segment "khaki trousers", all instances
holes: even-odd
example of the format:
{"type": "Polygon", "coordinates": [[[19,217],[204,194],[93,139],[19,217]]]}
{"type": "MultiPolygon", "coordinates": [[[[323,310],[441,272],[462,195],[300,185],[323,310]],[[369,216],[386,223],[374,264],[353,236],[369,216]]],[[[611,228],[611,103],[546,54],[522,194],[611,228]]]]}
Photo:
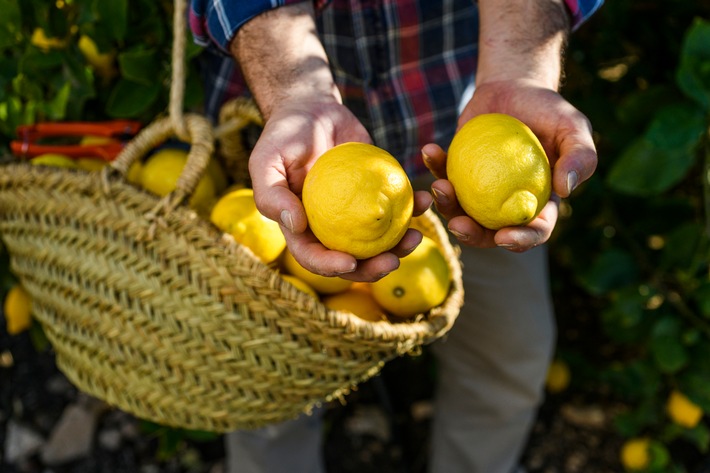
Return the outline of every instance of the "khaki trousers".
{"type": "MultiPolygon", "coordinates": [[[[463,247],[461,256],[464,270],[465,303],[455,325],[446,337],[434,343],[432,349],[437,357],[439,375],[432,432],[432,446],[429,469],[431,473],[512,473],[517,465],[543,394],[543,383],[555,342],[555,324],[549,292],[546,247],[539,247],[522,254],[515,254],[502,249],[475,249],[463,247]]],[[[226,473],[324,473],[321,450],[322,442],[321,415],[315,414],[259,430],[234,432],[226,436],[226,473]]]]}

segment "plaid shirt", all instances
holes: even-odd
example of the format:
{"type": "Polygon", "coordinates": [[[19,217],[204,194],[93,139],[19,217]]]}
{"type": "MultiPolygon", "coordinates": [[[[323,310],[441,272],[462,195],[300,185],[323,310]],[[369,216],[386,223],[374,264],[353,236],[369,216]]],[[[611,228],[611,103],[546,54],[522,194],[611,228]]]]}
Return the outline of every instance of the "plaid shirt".
{"type": "MultiPolygon", "coordinates": [[[[411,178],[426,171],[421,158],[421,147],[430,141],[446,146],[453,137],[458,116],[458,105],[465,88],[473,81],[478,53],[478,8],[472,0],[404,0],[394,1],[372,0],[316,0],[318,30],[328,56],[336,83],[340,90],[345,104],[361,121],[370,133],[375,144],[397,157],[411,178]]],[[[192,0],[189,21],[196,43],[210,47],[205,51],[203,69],[207,86],[205,113],[214,119],[223,103],[231,97],[248,93],[234,61],[228,53],[227,48],[236,31],[253,17],[266,10],[298,1],[294,0],[192,0]]],[[[565,0],[571,14],[573,30],[601,6],[603,0],[565,0]]]]}

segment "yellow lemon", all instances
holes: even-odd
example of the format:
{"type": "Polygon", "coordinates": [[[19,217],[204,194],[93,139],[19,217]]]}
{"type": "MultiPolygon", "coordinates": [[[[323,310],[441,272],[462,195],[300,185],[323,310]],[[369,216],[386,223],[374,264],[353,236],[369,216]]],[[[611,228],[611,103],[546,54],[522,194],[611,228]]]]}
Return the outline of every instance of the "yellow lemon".
{"type": "Polygon", "coordinates": [[[221,230],[232,235],[237,242],[251,249],[254,254],[263,262],[267,264],[277,260],[286,247],[286,242],[279,226],[276,222],[262,215],[256,207],[252,189],[247,188],[234,191],[220,198],[213,207],[210,216],[211,222],[221,230]]]}
{"type": "Polygon", "coordinates": [[[351,142],[339,145],[325,152],[316,162],[306,176],[302,193],[303,203],[311,230],[327,248],[348,253],[360,259],[368,258],[389,250],[398,243],[406,231],[411,220],[413,208],[413,190],[406,174],[396,159],[384,150],[369,144],[351,142]]]}
{"type": "Polygon", "coordinates": [[[552,393],[558,393],[563,391],[568,387],[571,376],[569,367],[565,362],[559,359],[557,359],[552,361],[548,369],[545,384],[548,391],[552,393]]]}
{"type": "Polygon", "coordinates": [[[6,320],[7,331],[11,335],[17,334],[29,328],[31,324],[31,298],[24,288],[20,285],[16,284],[7,293],[4,303],[4,312],[6,320]]]}
{"type": "Polygon", "coordinates": [[[703,416],[703,410],[686,396],[681,392],[677,390],[673,390],[668,398],[666,406],[666,410],[669,416],[675,423],[688,428],[693,428],[699,423],[703,416]]]}
{"type": "Polygon", "coordinates": [[[450,269],[442,252],[434,240],[428,237],[424,236],[422,241],[413,252],[401,259],[399,268],[371,285],[374,298],[386,311],[398,317],[407,318],[427,311],[443,302],[447,297],[450,286],[450,269]]]}
{"type": "Polygon", "coordinates": [[[78,168],[89,171],[96,171],[100,170],[108,164],[108,161],[102,159],[96,158],[84,157],[86,158],[79,158],[75,161],[78,168]]]}
{"type": "Polygon", "coordinates": [[[140,161],[134,161],[130,166],[127,172],[126,180],[131,183],[140,185],[141,181],[141,176],[143,167],[143,163],[140,161]]]}
{"type": "MultiPolygon", "coordinates": [[[[140,184],[147,190],[159,196],[164,196],[175,190],[177,182],[187,161],[187,151],[175,149],[162,149],[151,155],[143,165],[140,175],[140,184]]],[[[189,201],[190,206],[201,214],[208,214],[216,194],[214,184],[210,176],[206,172],[199,181],[189,201]]]]}
{"type": "Polygon", "coordinates": [[[620,454],[620,460],[625,469],[629,471],[638,471],[643,470],[649,466],[650,460],[650,441],[646,438],[633,438],[626,441],[622,446],[620,454]]]}
{"type": "Polygon", "coordinates": [[[105,136],[95,135],[86,135],[81,138],[79,144],[82,145],[101,145],[105,144],[118,143],[119,141],[114,138],[109,137],[105,136]]]}
{"type": "Polygon", "coordinates": [[[365,320],[372,321],[378,321],[387,320],[387,314],[374,298],[369,283],[354,283],[351,287],[340,293],[329,295],[323,298],[323,304],[330,309],[337,310],[347,311],[365,320]]]}
{"type": "Polygon", "coordinates": [[[34,165],[39,165],[55,167],[70,168],[77,168],[76,161],[70,157],[66,155],[55,153],[47,153],[36,156],[29,161],[34,165]]]}
{"type": "Polygon", "coordinates": [[[96,70],[98,74],[104,77],[109,77],[114,75],[116,71],[114,65],[115,53],[111,52],[101,53],[93,39],[86,35],[81,35],[78,42],[78,47],[88,63],[96,70]]]}
{"type": "Polygon", "coordinates": [[[282,274],[281,278],[295,287],[299,290],[308,294],[317,299],[320,299],[316,291],[305,282],[302,280],[292,275],[282,274]]]}
{"type": "Polygon", "coordinates": [[[66,45],[66,41],[55,37],[48,37],[45,31],[41,28],[38,27],[33,30],[33,33],[30,40],[31,44],[43,51],[46,52],[52,49],[63,49],[66,45]]]}
{"type": "Polygon", "coordinates": [[[282,259],[282,264],[284,272],[295,276],[304,281],[313,288],[320,294],[332,294],[344,291],[351,286],[354,282],[338,277],[330,277],[324,276],[310,272],[302,266],[296,260],[287,248],[284,252],[282,259]]]}
{"type": "Polygon", "coordinates": [[[477,116],[467,122],[456,134],[448,150],[447,165],[448,178],[454,188],[458,201],[465,212],[484,227],[496,230],[503,227],[528,224],[539,214],[550,198],[551,192],[551,171],[549,162],[540,141],[525,124],[510,115],[492,113],[477,116]]]}

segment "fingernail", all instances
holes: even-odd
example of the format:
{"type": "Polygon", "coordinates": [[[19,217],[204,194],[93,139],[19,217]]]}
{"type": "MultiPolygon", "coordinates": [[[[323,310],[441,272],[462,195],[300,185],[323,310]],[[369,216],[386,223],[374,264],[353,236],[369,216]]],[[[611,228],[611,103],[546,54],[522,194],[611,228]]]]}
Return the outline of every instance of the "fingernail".
{"type": "Polygon", "coordinates": [[[416,248],[416,246],[411,248],[403,250],[403,255],[401,257],[407,256],[408,255],[412,253],[416,248]]]}
{"type": "Polygon", "coordinates": [[[426,163],[429,163],[431,160],[430,156],[428,155],[422,150],[421,152],[423,161],[426,163]]]}
{"type": "Polygon", "coordinates": [[[567,181],[568,193],[571,194],[573,190],[577,187],[579,177],[576,171],[570,171],[567,177],[567,181]]]}
{"type": "Polygon", "coordinates": [[[509,248],[513,248],[517,247],[517,245],[512,243],[500,243],[502,244],[497,244],[498,247],[507,249],[509,248]]]}
{"type": "Polygon", "coordinates": [[[294,227],[292,218],[291,213],[287,210],[282,210],[280,214],[280,219],[283,225],[287,227],[289,231],[294,232],[294,227]]]}
{"type": "Polygon", "coordinates": [[[449,229],[449,230],[458,240],[462,241],[466,241],[469,239],[469,235],[464,234],[455,230],[449,229]]]}
{"type": "Polygon", "coordinates": [[[434,198],[438,203],[443,204],[445,205],[449,203],[449,199],[448,198],[445,194],[438,190],[434,188],[432,188],[432,193],[434,197],[434,198]]]}

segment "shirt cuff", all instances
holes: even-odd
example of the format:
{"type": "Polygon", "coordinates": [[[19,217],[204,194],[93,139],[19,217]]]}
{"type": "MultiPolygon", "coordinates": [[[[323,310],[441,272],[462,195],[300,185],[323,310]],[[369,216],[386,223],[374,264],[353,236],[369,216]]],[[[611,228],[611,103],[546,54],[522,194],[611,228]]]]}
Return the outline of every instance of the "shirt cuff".
{"type": "MultiPolygon", "coordinates": [[[[272,9],[291,4],[302,2],[307,0],[251,0],[247,1],[219,0],[191,0],[189,12],[189,24],[195,43],[202,46],[206,46],[213,42],[224,53],[229,53],[229,46],[234,36],[242,26],[258,15],[272,9]]],[[[313,2],[318,9],[323,7],[329,2],[325,0],[317,0],[313,2]]]]}
{"type": "Polygon", "coordinates": [[[565,2],[571,15],[572,22],[571,27],[572,31],[576,30],[583,23],[596,11],[601,7],[605,0],[565,0],[565,2]]]}

